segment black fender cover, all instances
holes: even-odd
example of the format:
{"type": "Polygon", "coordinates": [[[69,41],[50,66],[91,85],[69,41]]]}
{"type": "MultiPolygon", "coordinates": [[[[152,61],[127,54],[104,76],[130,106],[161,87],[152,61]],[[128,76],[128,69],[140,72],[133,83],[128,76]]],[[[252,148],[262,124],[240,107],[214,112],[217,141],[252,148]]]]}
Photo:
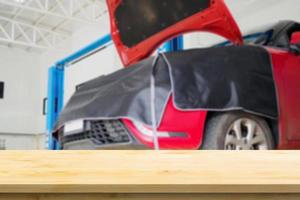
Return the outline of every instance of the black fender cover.
{"type": "MultiPolygon", "coordinates": [[[[277,118],[278,114],[276,90],[273,74],[271,59],[269,53],[263,47],[253,46],[231,46],[227,47],[217,47],[213,48],[188,50],[168,53],[160,55],[155,65],[155,95],[156,93],[155,105],[157,121],[158,126],[163,116],[167,101],[171,94],[176,107],[181,110],[200,110],[217,111],[242,110],[250,113],[264,116],[270,118],[277,118]]],[[[128,68],[123,69],[109,75],[100,77],[85,83],[79,88],[71,98],[65,107],[60,116],[57,128],[63,126],[66,122],[79,119],[118,119],[125,118],[139,121],[145,124],[151,125],[150,89],[154,58],[150,57],[128,68]]]]}

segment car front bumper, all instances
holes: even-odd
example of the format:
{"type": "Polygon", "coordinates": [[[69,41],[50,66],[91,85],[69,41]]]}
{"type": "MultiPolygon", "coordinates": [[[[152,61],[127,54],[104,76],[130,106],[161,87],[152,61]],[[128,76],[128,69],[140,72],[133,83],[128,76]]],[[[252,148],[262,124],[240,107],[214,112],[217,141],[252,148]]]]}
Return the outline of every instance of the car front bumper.
{"type": "Polygon", "coordinates": [[[130,132],[123,123],[119,120],[88,120],[83,122],[84,124],[82,130],[67,132],[64,131],[65,128],[62,128],[58,135],[60,145],[63,150],[118,150],[147,149],[147,147],[139,142],[130,132]]]}

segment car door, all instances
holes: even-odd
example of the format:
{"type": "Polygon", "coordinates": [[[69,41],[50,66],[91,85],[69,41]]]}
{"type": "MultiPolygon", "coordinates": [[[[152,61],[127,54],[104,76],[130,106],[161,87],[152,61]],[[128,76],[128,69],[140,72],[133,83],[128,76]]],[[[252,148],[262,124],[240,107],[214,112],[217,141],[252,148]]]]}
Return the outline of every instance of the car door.
{"type": "Polygon", "coordinates": [[[281,68],[282,85],[283,87],[279,93],[280,97],[283,101],[281,103],[280,108],[281,106],[282,125],[284,133],[289,142],[300,141],[300,33],[299,28],[291,34],[290,38],[290,42],[289,46],[290,50],[289,52],[285,53],[280,62],[281,68]]]}
{"type": "Polygon", "coordinates": [[[300,54],[290,53],[287,57],[285,65],[282,71],[282,75],[284,84],[284,91],[285,105],[285,109],[283,110],[285,117],[286,128],[288,140],[300,140],[300,54]]]}

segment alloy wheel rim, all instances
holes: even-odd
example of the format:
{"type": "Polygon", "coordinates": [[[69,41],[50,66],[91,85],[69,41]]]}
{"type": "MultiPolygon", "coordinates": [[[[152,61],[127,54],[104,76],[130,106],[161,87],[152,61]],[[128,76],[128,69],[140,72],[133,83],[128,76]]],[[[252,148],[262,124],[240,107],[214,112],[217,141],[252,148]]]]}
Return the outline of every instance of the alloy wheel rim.
{"type": "Polygon", "coordinates": [[[251,119],[246,118],[242,118],[242,119],[235,120],[230,127],[226,134],[225,141],[225,149],[228,150],[267,150],[268,148],[268,144],[267,139],[265,135],[261,126],[255,121],[251,119]]]}

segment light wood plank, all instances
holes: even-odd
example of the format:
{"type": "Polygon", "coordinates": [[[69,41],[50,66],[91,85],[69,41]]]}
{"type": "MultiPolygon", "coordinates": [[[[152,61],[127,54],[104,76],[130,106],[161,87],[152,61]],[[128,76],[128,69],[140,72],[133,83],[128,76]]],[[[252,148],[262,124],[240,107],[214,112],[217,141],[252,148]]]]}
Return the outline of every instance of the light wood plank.
{"type": "Polygon", "coordinates": [[[0,200],[115,200],[119,199],[126,200],[153,200],[157,199],[162,200],[299,200],[300,195],[294,194],[40,194],[42,195],[36,194],[20,194],[16,195],[10,194],[6,194],[4,195],[0,195],[0,200]]]}
{"type": "Polygon", "coordinates": [[[93,151],[1,151],[0,156],[0,193],[300,193],[300,151],[239,152],[211,151],[212,152],[197,151],[93,151]]]}

